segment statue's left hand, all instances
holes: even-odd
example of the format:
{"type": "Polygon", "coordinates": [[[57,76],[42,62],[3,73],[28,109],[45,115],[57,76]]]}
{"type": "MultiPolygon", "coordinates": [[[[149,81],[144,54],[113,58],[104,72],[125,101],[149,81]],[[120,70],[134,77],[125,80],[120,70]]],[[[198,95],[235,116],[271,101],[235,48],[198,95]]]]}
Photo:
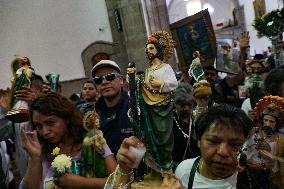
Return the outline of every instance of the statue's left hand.
{"type": "Polygon", "coordinates": [[[161,87],[164,83],[162,80],[154,78],[153,78],[149,80],[149,82],[153,88],[160,89],[161,87]]]}
{"type": "Polygon", "coordinates": [[[259,154],[262,158],[272,162],[276,160],[278,158],[276,156],[265,150],[259,150],[259,154]]]}

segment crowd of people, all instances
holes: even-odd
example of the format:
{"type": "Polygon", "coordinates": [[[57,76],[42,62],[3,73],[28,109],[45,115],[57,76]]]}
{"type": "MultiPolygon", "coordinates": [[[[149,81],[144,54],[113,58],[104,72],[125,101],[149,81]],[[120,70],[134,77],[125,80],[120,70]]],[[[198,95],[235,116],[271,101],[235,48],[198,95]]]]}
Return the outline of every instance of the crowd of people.
{"type": "Polygon", "coordinates": [[[167,32],[156,32],[148,38],[145,50],[149,63],[144,73],[136,74],[136,67],[129,67],[124,72],[114,60],[101,60],[91,69],[92,79],[83,83],[82,90],[68,97],[63,96],[60,86],[56,92],[51,92],[49,84],[40,76],[35,74],[27,57],[17,57],[14,64],[19,66],[15,71],[21,69],[32,70],[28,72],[22,71],[19,75],[15,74],[12,89],[0,89],[0,138],[1,144],[0,153],[0,188],[7,189],[17,188],[34,189],[64,188],[68,189],[85,188],[129,188],[133,182],[143,182],[150,174],[160,174],[161,188],[171,188],[270,189],[282,189],[284,184],[284,67],[275,63],[273,54],[255,54],[251,60],[246,54],[249,43],[249,32],[244,32],[240,38],[239,71],[235,74],[228,74],[222,78],[214,65],[204,66],[197,72],[185,70],[178,76],[167,62],[171,54],[172,42],[167,32]],[[71,169],[62,174],[55,174],[53,165],[54,157],[59,154],[64,154],[70,157],[71,169]],[[11,120],[7,114],[12,108],[15,113],[25,116],[21,107],[15,107],[18,101],[25,101],[28,105],[28,121],[22,122],[11,120]],[[146,154],[137,167],[137,155],[131,147],[137,149],[146,147],[146,154]],[[56,148],[60,149],[58,154],[53,153],[56,148]],[[198,77],[193,77],[192,73],[199,73],[198,77]],[[160,38],[167,42],[161,45],[160,38]],[[124,87],[127,80],[130,87],[124,87]]]}

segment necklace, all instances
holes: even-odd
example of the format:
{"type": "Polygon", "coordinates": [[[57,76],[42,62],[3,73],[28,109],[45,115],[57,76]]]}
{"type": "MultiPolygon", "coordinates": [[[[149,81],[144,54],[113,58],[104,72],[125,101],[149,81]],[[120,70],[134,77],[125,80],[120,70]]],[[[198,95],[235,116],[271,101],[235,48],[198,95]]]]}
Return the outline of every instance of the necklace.
{"type": "Polygon", "coordinates": [[[190,133],[186,134],[179,125],[175,117],[173,117],[174,120],[178,128],[181,132],[185,138],[190,138],[191,132],[192,120],[190,116],[189,131],[189,132],[190,133]]]}

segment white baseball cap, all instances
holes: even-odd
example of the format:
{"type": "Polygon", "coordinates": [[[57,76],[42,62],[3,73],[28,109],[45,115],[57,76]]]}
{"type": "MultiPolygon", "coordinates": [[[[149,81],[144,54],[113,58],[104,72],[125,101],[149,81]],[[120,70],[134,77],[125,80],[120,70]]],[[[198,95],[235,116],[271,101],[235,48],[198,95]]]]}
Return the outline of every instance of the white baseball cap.
{"type": "Polygon", "coordinates": [[[106,67],[111,67],[113,68],[120,73],[121,72],[120,68],[114,61],[110,60],[103,60],[99,61],[97,64],[93,65],[95,66],[93,67],[91,72],[93,77],[94,77],[96,72],[101,68],[106,67]]]}

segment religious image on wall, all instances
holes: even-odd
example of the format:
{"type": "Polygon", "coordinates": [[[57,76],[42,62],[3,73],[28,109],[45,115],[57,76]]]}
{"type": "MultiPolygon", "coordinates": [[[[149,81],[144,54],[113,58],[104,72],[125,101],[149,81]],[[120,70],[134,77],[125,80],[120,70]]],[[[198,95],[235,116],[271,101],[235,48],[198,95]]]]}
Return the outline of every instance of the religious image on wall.
{"type": "Polygon", "coordinates": [[[265,0],[255,0],[253,3],[253,5],[256,19],[257,17],[261,17],[266,11],[265,2],[265,0]]]}
{"type": "Polygon", "coordinates": [[[228,73],[236,74],[238,72],[239,66],[238,67],[239,56],[240,50],[238,40],[234,39],[217,39],[217,51],[216,64],[216,68],[221,71],[228,73]]]}
{"type": "Polygon", "coordinates": [[[171,25],[171,30],[174,38],[176,42],[176,48],[180,64],[180,69],[183,70],[188,70],[188,69],[194,58],[194,52],[198,51],[200,54],[200,59],[202,66],[213,65],[216,54],[216,42],[215,33],[214,33],[210,16],[208,10],[206,9],[172,24],[171,25]]]}

